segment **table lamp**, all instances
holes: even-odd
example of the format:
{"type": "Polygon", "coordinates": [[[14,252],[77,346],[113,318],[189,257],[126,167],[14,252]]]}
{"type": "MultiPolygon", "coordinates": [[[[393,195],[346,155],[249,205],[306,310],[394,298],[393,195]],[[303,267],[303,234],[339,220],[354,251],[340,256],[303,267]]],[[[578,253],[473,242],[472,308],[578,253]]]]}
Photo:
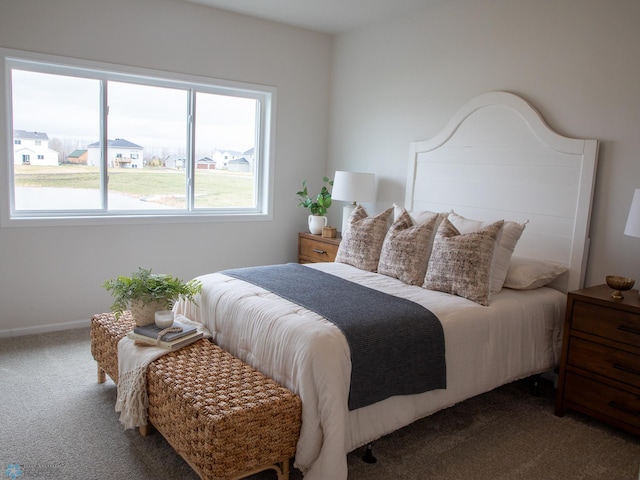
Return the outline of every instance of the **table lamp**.
{"type": "Polygon", "coordinates": [[[375,175],[371,173],[336,171],[332,191],[332,200],[347,201],[352,203],[343,207],[342,230],[343,233],[347,228],[350,215],[356,206],[356,202],[371,202],[375,200],[375,175]]]}
{"type": "MultiPolygon", "coordinates": [[[[635,237],[640,237],[640,189],[636,189],[633,196],[624,232],[625,235],[635,237]]],[[[631,279],[627,279],[630,283],[631,286],[627,288],[631,288],[635,282],[631,279]]]]}
{"type": "Polygon", "coordinates": [[[640,237],[640,189],[636,189],[633,196],[624,233],[625,235],[635,237],[640,237]]]}

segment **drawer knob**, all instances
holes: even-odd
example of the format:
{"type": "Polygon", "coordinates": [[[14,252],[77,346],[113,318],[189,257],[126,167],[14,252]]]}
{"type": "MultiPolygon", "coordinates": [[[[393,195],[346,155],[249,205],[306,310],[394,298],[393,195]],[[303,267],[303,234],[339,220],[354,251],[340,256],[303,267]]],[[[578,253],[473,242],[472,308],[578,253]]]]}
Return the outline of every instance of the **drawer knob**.
{"type": "Polygon", "coordinates": [[[311,250],[315,253],[322,254],[327,254],[327,252],[323,250],[319,249],[315,249],[315,248],[311,250]]]}

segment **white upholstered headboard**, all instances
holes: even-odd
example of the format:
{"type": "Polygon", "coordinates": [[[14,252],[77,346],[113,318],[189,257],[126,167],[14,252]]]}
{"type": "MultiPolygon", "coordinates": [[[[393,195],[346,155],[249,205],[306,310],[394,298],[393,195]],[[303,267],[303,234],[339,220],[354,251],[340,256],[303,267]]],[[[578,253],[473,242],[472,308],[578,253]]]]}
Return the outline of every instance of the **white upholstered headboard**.
{"type": "Polygon", "coordinates": [[[551,130],[536,110],[519,96],[504,92],[490,92],[475,98],[458,110],[443,130],[432,139],[411,144],[405,206],[409,210],[454,211],[466,217],[484,221],[509,220],[528,223],[513,255],[559,262],[569,266],[566,289],[570,291],[583,287],[589,240],[589,223],[597,160],[598,141],[568,138],[551,130]]]}

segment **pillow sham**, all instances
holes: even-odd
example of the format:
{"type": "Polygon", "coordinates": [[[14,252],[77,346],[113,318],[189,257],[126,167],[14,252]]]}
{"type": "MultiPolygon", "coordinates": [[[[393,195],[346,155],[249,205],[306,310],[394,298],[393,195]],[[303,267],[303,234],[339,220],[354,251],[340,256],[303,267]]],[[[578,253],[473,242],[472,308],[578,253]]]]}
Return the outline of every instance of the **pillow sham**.
{"type": "Polygon", "coordinates": [[[423,288],[440,291],[460,296],[485,306],[489,304],[491,270],[491,265],[497,240],[505,222],[499,221],[470,233],[463,234],[446,218],[438,229],[434,243],[433,250],[428,266],[423,288]]]}
{"type": "Polygon", "coordinates": [[[446,218],[449,213],[445,212],[438,213],[430,211],[409,211],[404,208],[395,204],[393,205],[394,211],[394,221],[397,220],[404,210],[409,215],[415,225],[420,224],[431,221],[434,217],[436,221],[434,233],[434,238],[438,227],[444,218],[446,218]]]}
{"type": "MultiPolygon", "coordinates": [[[[506,278],[511,258],[517,243],[523,232],[527,222],[523,224],[511,221],[505,221],[497,242],[491,269],[491,280],[490,293],[498,293],[502,288],[506,278]]],[[[452,211],[448,217],[452,224],[463,234],[472,232],[487,226],[492,223],[468,219],[452,211]]]]}
{"type": "Polygon", "coordinates": [[[389,208],[373,217],[369,217],[364,207],[358,204],[350,215],[346,230],[342,235],[342,239],[339,245],[335,261],[352,265],[363,270],[376,272],[378,265],[382,246],[388,226],[388,219],[393,209],[389,208]]]}
{"type": "Polygon", "coordinates": [[[514,256],[511,260],[509,267],[507,276],[505,280],[504,287],[518,290],[529,290],[539,288],[551,283],[563,274],[568,271],[568,266],[554,262],[514,256]]]}
{"type": "Polygon", "coordinates": [[[433,215],[428,221],[416,225],[406,210],[402,208],[400,213],[386,234],[382,247],[377,272],[382,274],[396,278],[409,285],[419,285],[424,281],[429,257],[432,249],[432,242],[437,218],[437,214],[433,215]]]}

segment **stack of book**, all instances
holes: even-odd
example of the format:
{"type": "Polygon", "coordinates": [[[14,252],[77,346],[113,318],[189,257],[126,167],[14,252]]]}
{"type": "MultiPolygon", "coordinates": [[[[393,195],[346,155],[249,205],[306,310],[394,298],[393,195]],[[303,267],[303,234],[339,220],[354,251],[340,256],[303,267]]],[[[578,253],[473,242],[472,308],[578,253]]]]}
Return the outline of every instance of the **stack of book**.
{"type": "Polygon", "coordinates": [[[171,327],[182,327],[181,331],[165,333],[158,341],[158,335],[164,330],[152,323],[147,325],[135,327],[133,331],[130,332],[126,335],[131,339],[144,344],[162,347],[171,350],[175,350],[194,342],[203,337],[203,333],[197,330],[195,326],[185,324],[175,321],[171,327]]]}

